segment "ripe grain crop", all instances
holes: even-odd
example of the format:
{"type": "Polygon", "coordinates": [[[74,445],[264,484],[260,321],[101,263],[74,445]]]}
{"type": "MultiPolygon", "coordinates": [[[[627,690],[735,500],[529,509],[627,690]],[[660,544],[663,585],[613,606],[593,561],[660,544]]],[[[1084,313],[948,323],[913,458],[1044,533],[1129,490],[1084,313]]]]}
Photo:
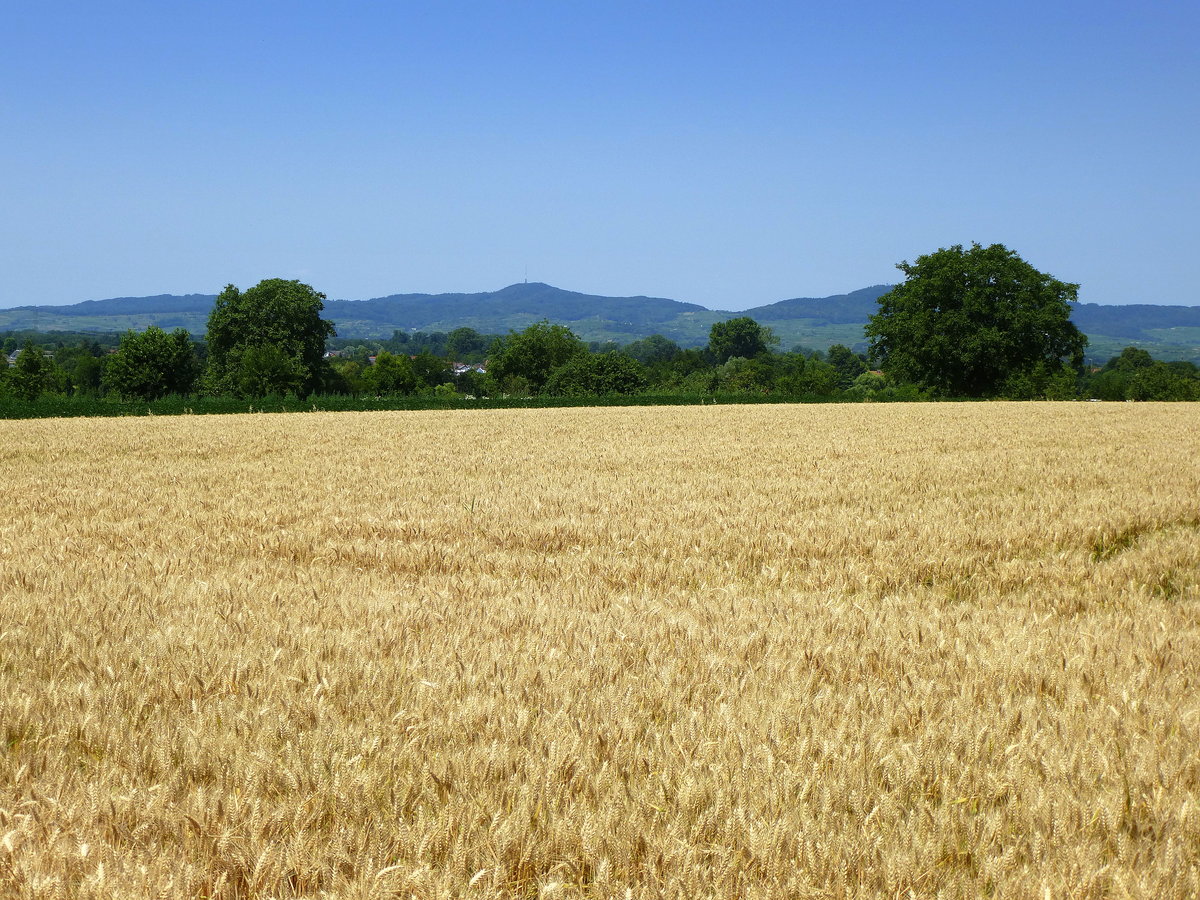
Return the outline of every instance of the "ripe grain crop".
{"type": "Polygon", "coordinates": [[[1192,405],[997,403],[520,410],[0,422],[0,897],[1197,897],[1200,893],[1200,421],[1192,405]]]}

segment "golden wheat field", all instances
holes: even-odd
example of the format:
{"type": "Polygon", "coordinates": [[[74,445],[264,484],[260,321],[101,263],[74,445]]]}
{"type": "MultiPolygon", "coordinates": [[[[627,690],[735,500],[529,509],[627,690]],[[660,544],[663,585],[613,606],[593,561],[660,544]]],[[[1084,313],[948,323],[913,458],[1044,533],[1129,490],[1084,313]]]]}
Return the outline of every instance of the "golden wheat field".
{"type": "Polygon", "coordinates": [[[0,897],[765,897],[1198,897],[1200,881],[1200,413],[1187,405],[979,404],[768,406],[261,415],[0,422],[0,897]]]}

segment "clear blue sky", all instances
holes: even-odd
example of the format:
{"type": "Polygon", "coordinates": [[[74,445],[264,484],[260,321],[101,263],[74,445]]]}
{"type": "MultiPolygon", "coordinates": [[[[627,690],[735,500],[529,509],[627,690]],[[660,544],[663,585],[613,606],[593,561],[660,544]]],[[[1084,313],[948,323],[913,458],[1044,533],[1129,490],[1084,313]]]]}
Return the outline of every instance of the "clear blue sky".
{"type": "Polygon", "coordinates": [[[0,306],[167,293],[211,292],[276,276],[303,279],[334,298],[361,299],[396,292],[491,291],[527,277],[573,290],[610,295],[650,294],[733,310],[796,296],[821,296],[899,279],[894,263],[955,243],[1004,243],[1040,269],[1082,285],[1081,301],[1200,303],[1200,4],[1193,2],[835,3],[771,2],[285,2],[49,2],[8,5],[0,35],[0,306]]]}

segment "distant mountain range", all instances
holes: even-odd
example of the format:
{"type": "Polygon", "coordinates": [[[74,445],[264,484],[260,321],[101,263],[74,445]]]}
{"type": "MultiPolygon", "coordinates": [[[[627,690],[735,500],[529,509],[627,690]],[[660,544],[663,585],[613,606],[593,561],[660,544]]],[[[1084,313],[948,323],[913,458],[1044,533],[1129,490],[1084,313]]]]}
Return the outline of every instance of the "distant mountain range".
{"type": "MultiPolygon", "coordinates": [[[[433,332],[467,326],[484,333],[505,333],[544,319],[567,325],[585,340],[629,342],[657,332],[685,346],[703,346],[713,323],[747,315],[772,328],[785,350],[797,345],[822,350],[835,343],[862,348],[864,323],[877,310],[877,299],[892,286],[878,285],[824,298],[793,298],[739,312],[710,310],[696,304],[655,297],[608,297],[572,292],[541,283],[513,284],[498,291],[470,294],[399,294],[366,300],[326,300],[325,315],[334,322],[341,338],[387,338],[396,330],[433,332]]],[[[0,310],[0,331],[19,330],[93,332],[140,330],[153,324],[166,329],[181,327],[202,335],[215,295],[192,294],[95,300],[64,306],[28,306],[0,310]]],[[[1129,344],[1144,347],[1160,358],[1200,360],[1200,306],[1080,304],[1074,308],[1073,320],[1090,338],[1089,357],[1105,360],[1129,344]]]]}

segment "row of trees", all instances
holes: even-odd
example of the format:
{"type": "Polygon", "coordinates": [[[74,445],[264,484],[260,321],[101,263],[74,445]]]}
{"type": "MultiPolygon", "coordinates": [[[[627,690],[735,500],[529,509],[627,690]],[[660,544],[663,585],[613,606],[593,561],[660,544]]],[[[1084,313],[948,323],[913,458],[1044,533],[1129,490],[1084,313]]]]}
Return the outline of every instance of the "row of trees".
{"type": "Polygon", "coordinates": [[[202,344],[181,329],[169,333],[157,328],[125,334],[115,352],[104,353],[98,344],[78,347],[54,360],[30,341],[8,371],[0,371],[0,390],[30,399],[45,391],[110,392],[126,398],[150,400],[170,394],[254,397],[324,393],[598,396],[635,393],[740,394],[891,399],[962,397],[1145,399],[1200,399],[1200,374],[1193,364],[1155,362],[1146,351],[1130,348],[1097,371],[1083,368],[1086,338],[1069,320],[1078,287],[1039,272],[1003,245],[954,247],[899,264],[907,279],[884,297],[866,329],[869,344],[864,354],[837,344],[824,354],[797,347],[781,353],[771,330],[745,316],[713,325],[706,348],[685,349],[658,334],[625,346],[586,344],[567,327],[544,321],[504,336],[488,336],[464,327],[447,334],[394,334],[389,341],[346,347],[332,359],[325,352],[335,338],[332,324],[321,317],[324,295],[297,281],[269,279],[245,291],[228,285],[216,300],[202,344]],[[487,363],[454,370],[451,362],[487,363]]]}
{"type": "MultiPolygon", "coordinates": [[[[455,373],[448,357],[438,357],[426,348],[415,356],[357,344],[345,355],[320,361],[317,392],[329,394],[378,395],[423,394],[595,396],[639,393],[701,395],[716,393],[859,399],[920,399],[934,392],[871,367],[867,355],[837,344],[824,353],[795,348],[790,352],[776,352],[771,331],[746,318],[722,324],[705,348],[685,349],[658,334],[622,347],[586,345],[565,327],[544,322],[488,343],[492,353],[486,372],[473,368],[455,373]],[[728,329],[748,343],[735,350],[724,341],[728,329]]],[[[126,335],[115,353],[87,340],[51,353],[29,341],[6,372],[0,356],[0,392],[31,400],[42,393],[110,394],[149,401],[170,394],[214,393],[214,378],[206,372],[204,345],[193,343],[185,332],[154,329],[126,335]]],[[[1065,399],[1088,396],[1106,400],[1163,400],[1200,399],[1200,372],[1193,363],[1156,361],[1143,349],[1129,348],[1102,367],[1047,377],[1045,366],[1034,368],[1031,376],[1006,378],[997,397],[1065,399]]],[[[233,372],[232,389],[236,396],[255,397],[296,389],[296,367],[264,348],[245,351],[233,372]]]]}

